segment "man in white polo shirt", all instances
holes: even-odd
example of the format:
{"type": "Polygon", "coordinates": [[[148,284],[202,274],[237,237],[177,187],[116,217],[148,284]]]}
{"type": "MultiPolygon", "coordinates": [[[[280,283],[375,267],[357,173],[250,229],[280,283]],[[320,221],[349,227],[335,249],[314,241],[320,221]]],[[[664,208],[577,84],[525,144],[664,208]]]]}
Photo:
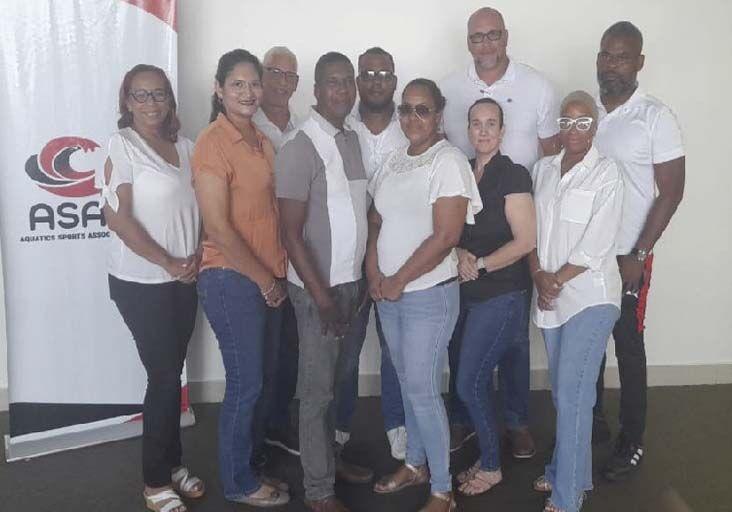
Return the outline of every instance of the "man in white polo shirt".
{"type": "MultiPolygon", "coordinates": [[[[644,454],[643,441],[646,416],[646,358],[644,342],[644,319],[653,259],[652,251],[682,199],[685,179],[685,160],[681,132],[676,118],[667,106],[638,88],[637,75],[644,65],[642,33],[631,22],[621,21],[608,28],[603,35],[596,63],[600,91],[597,99],[599,122],[594,142],[601,154],[616,160],[623,173],[625,184],[623,213],[618,242],[618,262],[623,284],[621,315],[613,330],[621,384],[620,431],[613,455],[601,472],[608,480],[620,480],[634,473],[639,467],[644,454]]],[[[601,371],[598,381],[593,431],[593,437],[604,431],[606,438],[609,434],[602,407],[603,380],[601,371]]]]}
{"type": "Polygon", "coordinates": [[[290,109],[289,102],[298,85],[299,79],[297,72],[297,59],[293,52],[283,46],[276,46],[269,49],[265,54],[262,61],[263,67],[262,85],[263,89],[263,97],[259,108],[253,118],[256,125],[271,141],[275,150],[279,150],[285,139],[286,135],[294,129],[297,124],[297,120],[290,109]]]}
{"type": "Polygon", "coordinates": [[[276,194],[280,210],[283,241],[289,256],[288,293],[296,312],[299,337],[298,395],[300,399],[299,433],[301,460],[304,474],[305,504],[314,512],[347,512],[346,507],[335,497],[334,482],[336,477],[351,483],[368,483],[374,475],[370,470],[344,462],[334,451],[335,426],[332,411],[335,395],[341,391],[334,381],[344,365],[351,366],[358,363],[340,355],[358,353],[341,345],[358,342],[353,334],[354,320],[365,303],[367,289],[362,271],[367,235],[367,210],[369,203],[366,174],[356,133],[343,125],[355,102],[356,89],[353,67],[347,56],[331,51],[320,57],[315,68],[315,105],[306,119],[276,154],[275,169],[276,194]]]}
{"type": "MultiPolygon", "coordinates": [[[[510,59],[506,52],[509,34],[501,13],[494,9],[486,7],[474,12],[468,20],[467,46],[474,60],[467,68],[456,71],[441,82],[440,87],[447,101],[443,116],[445,133],[450,141],[457,146],[470,158],[474,158],[474,150],[468,139],[468,109],[479,98],[490,97],[497,101],[503,109],[505,132],[500,149],[503,154],[530,170],[541,155],[551,155],[558,152],[558,125],[559,107],[557,95],[552,85],[542,74],[530,67],[510,59]]],[[[529,318],[527,313],[519,339],[499,364],[500,387],[504,398],[504,417],[514,458],[531,458],[535,452],[534,443],[528,428],[529,366],[529,343],[528,330],[529,318]]],[[[472,433],[469,415],[454,391],[454,377],[451,378],[451,451],[457,450],[472,433]]],[[[456,374],[459,346],[454,339],[450,346],[450,367],[452,376],[456,374]]]]}

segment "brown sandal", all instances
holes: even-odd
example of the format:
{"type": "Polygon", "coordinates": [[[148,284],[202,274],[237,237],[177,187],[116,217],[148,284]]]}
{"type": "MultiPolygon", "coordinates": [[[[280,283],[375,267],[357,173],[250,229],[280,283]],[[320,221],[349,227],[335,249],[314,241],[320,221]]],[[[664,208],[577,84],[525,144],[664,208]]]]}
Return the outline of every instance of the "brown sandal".
{"type": "Polygon", "coordinates": [[[430,478],[430,474],[426,464],[418,467],[413,466],[409,464],[403,464],[396,472],[380,479],[374,486],[374,492],[381,494],[388,494],[396,492],[408,487],[426,484],[430,478]]]}
{"type": "Polygon", "coordinates": [[[458,483],[462,484],[470,480],[473,476],[480,468],[480,459],[467,469],[459,473],[456,477],[458,483]]]}
{"type": "Polygon", "coordinates": [[[557,507],[548,499],[547,499],[544,507],[543,512],[563,512],[563,510],[557,507]]]}
{"type": "Polygon", "coordinates": [[[418,511],[421,512],[452,512],[457,511],[457,504],[455,501],[451,492],[444,493],[438,492],[432,492],[425,506],[418,511]]]}
{"type": "Polygon", "coordinates": [[[479,470],[475,471],[470,479],[466,481],[459,487],[459,491],[466,496],[474,496],[482,494],[488,491],[498,484],[502,481],[502,474],[500,469],[493,471],[489,471],[479,470]]]}

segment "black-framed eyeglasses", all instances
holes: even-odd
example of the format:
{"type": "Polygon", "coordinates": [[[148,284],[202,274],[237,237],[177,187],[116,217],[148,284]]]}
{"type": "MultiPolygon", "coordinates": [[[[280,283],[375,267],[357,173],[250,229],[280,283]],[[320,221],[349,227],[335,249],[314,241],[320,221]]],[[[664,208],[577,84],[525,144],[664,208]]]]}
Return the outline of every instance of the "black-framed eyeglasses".
{"type": "Polygon", "coordinates": [[[155,89],[151,91],[144,89],[139,89],[130,92],[129,95],[131,97],[137,102],[142,104],[147,102],[148,98],[152,98],[154,102],[160,103],[165,101],[169,98],[168,92],[164,89],[155,89]]]}
{"type": "Polygon", "coordinates": [[[487,39],[493,42],[500,40],[503,36],[504,30],[499,29],[495,29],[487,32],[475,32],[468,35],[470,42],[474,44],[478,44],[483,42],[487,39]]]}
{"type": "Polygon", "coordinates": [[[395,76],[393,72],[388,70],[381,70],[377,71],[373,70],[364,70],[359,74],[359,78],[366,82],[379,81],[386,82],[390,82],[394,80],[395,76]]]}
{"type": "Polygon", "coordinates": [[[608,64],[615,65],[627,65],[633,62],[636,58],[636,56],[625,53],[617,54],[613,54],[609,52],[605,51],[600,51],[597,56],[598,61],[608,64]]]}
{"type": "Polygon", "coordinates": [[[427,105],[422,104],[414,105],[403,103],[398,106],[397,109],[398,115],[401,117],[407,117],[414,113],[419,118],[423,120],[432,113],[436,112],[437,109],[428,107],[427,105]]]}
{"type": "Polygon", "coordinates": [[[561,117],[557,119],[560,131],[566,131],[570,130],[574,125],[577,130],[583,132],[588,131],[591,127],[594,120],[592,117],[583,117],[575,118],[565,117],[561,117]]]}
{"type": "Polygon", "coordinates": [[[264,67],[264,70],[272,74],[277,78],[284,78],[288,82],[293,83],[297,83],[299,79],[299,75],[297,73],[289,71],[285,71],[279,68],[270,66],[268,67],[264,67]]]}

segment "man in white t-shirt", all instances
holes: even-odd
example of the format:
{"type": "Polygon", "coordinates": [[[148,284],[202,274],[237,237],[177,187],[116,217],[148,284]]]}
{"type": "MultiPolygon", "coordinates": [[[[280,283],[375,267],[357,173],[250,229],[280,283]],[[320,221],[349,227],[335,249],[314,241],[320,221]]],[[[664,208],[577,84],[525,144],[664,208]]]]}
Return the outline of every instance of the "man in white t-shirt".
{"type": "Polygon", "coordinates": [[[290,109],[289,102],[297,87],[299,80],[297,72],[297,60],[295,54],[287,48],[282,46],[276,46],[269,49],[265,54],[262,61],[263,69],[262,83],[263,89],[263,97],[259,108],[253,118],[256,125],[271,141],[275,150],[279,150],[285,139],[287,134],[297,126],[297,121],[290,109]]]}
{"type": "MultiPolygon", "coordinates": [[[[685,179],[685,159],[680,128],[675,116],[667,106],[638,88],[637,75],[644,65],[642,33],[631,22],[621,21],[608,28],[603,35],[596,63],[600,91],[597,100],[600,117],[594,143],[601,154],[616,160],[622,172],[625,185],[623,216],[618,237],[618,262],[623,284],[621,315],[613,330],[621,384],[620,431],[613,455],[602,471],[604,477],[613,481],[628,477],[638,469],[644,455],[643,440],[646,416],[646,358],[643,332],[646,301],[650,283],[653,256],[652,251],[682,199],[685,179]]],[[[603,379],[601,371],[598,381],[593,427],[593,442],[610,438],[602,408],[603,379]]]]}
{"type": "MultiPolygon", "coordinates": [[[[474,61],[465,69],[459,70],[445,78],[439,85],[447,101],[443,117],[444,129],[448,139],[470,158],[474,158],[474,151],[469,141],[467,132],[469,107],[479,98],[490,97],[497,101],[503,108],[505,132],[500,149],[503,154],[530,170],[541,155],[551,155],[558,152],[558,125],[559,107],[557,95],[551,83],[540,73],[527,65],[516,62],[509,58],[506,52],[509,34],[501,13],[494,9],[486,7],[474,12],[468,20],[467,44],[474,61]]],[[[504,397],[504,418],[515,458],[531,458],[535,452],[534,443],[528,428],[529,364],[528,313],[520,337],[499,365],[500,387],[504,397]]],[[[456,338],[450,344],[451,392],[451,450],[455,451],[473,434],[469,416],[454,392],[454,380],[460,346],[456,338]]]]}

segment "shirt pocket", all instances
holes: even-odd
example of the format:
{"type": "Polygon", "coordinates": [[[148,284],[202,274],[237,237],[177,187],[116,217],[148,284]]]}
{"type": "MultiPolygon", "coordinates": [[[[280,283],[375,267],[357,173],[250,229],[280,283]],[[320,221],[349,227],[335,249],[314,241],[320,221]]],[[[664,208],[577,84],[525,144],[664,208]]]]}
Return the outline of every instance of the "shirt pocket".
{"type": "Polygon", "coordinates": [[[592,208],[594,200],[595,192],[581,189],[570,189],[562,200],[560,216],[561,220],[581,224],[587,224],[590,219],[592,212],[592,208]]]}

